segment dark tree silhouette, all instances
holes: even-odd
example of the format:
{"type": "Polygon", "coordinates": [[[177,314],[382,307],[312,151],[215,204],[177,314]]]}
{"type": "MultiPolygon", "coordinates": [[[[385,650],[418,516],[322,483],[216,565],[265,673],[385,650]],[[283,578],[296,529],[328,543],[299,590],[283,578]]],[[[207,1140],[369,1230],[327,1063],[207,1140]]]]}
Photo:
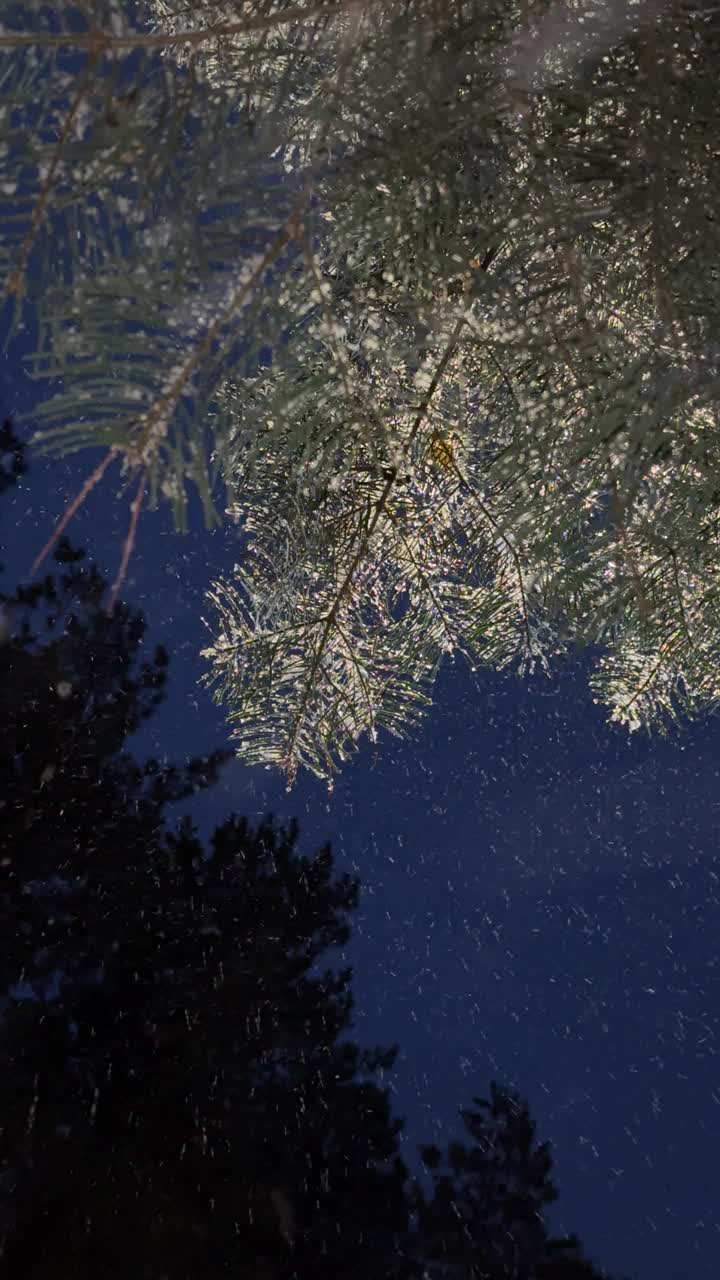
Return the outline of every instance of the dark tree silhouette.
{"type": "MultiPolygon", "coordinates": [[[[25,444],[16,437],[11,418],[6,418],[0,428],[0,496],[13,486],[26,470],[25,453],[25,444]]],[[[8,633],[7,628],[7,621],[3,610],[0,614],[0,644],[5,639],[8,633]]],[[[4,566],[0,561],[0,572],[4,566]]]]}
{"type": "Polygon", "coordinates": [[[6,418],[0,428],[0,495],[13,485],[26,470],[25,453],[24,443],[16,436],[11,418],[6,418]]]}
{"type": "MultiPolygon", "coordinates": [[[[222,751],[180,767],[136,762],[126,750],[127,737],[156,710],[165,692],[168,658],[162,649],[143,659],[143,617],[123,605],[104,610],[105,581],[65,542],[57,550],[58,575],[0,598],[8,624],[0,643],[0,902],[3,946],[0,952],[0,1261],[5,1275],[31,1280],[184,1280],[225,1275],[244,1280],[427,1280],[440,1276],[512,1280],[600,1280],[574,1242],[551,1239],[542,1211],[555,1197],[547,1148],[537,1147],[526,1105],[499,1090],[464,1117],[475,1146],[422,1150],[436,1181],[431,1195],[421,1193],[399,1155],[401,1123],[392,1115],[385,1079],[396,1051],[361,1049],[352,1039],[351,969],[338,962],[358,899],[359,881],[335,872],[329,846],[308,857],[297,851],[298,828],[278,829],[269,819],[255,829],[234,815],[218,826],[206,850],[188,819],[168,829],[167,805],[213,782],[224,759],[222,751]]],[[[11,484],[25,464],[8,423],[4,442],[11,484]]]]}
{"type": "Polygon", "coordinates": [[[434,1179],[431,1195],[417,1191],[418,1231],[429,1280],[568,1280],[598,1280],[601,1275],[583,1255],[576,1237],[553,1237],[545,1220],[545,1209],[559,1197],[552,1178],[552,1160],[549,1144],[536,1142],[536,1129],[525,1100],[493,1083],[489,1099],[475,1098],[473,1108],[460,1112],[473,1145],[452,1142],[445,1153],[435,1146],[421,1147],[422,1160],[434,1179]]]}
{"type": "Polygon", "coordinates": [[[295,853],[296,831],[276,831],[268,822],[254,832],[233,817],[216,830],[210,858],[187,824],[154,860],[150,875],[131,867],[108,898],[95,943],[103,953],[102,980],[79,975],[42,1006],[21,1001],[14,1010],[30,1060],[24,1069],[26,1102],[14,1115],[14,1148],[29,1150],[33,1173],[18,1206],[6,1257],[20,1275],[84,1275],[194,1276],[213,1272],[243,1275],[390,1276],[407,1227],[406,1174],[397,1154],[399,1124],[391,1119],[387,1096],[371,1079],[392,1063],[393,1053],[365,1053],[343,1038],[351,1017],[350,970],[316,969],[323,950],[348,940],[347,914],[356,904],[357,882],[333,876],[329,849],[308,860],[295,853]],[[37,1151],[43,1154],[43,1177],[38,1178],[37,1151]]]}
{"type": "Polygon", "coordinates": [[[109,617],[101,605],[106,585],[96,568],[83,565],[83,554],[63,542],[55,555],[63,571],[32,586],[20,586],[13,595],[0,594],[0,610],[6,621],[6,634],[0,646],[0,694],[3,730],[0,751],[0,901],[7,916],[22,901],[22,918],[0,957],[2,985],[19,980],[36,984],[51,981],[61,947],[63,968],[79,957],[68,955],[68,935],[80,930],[89,951],[94,943],[93,917],[103,917],[106,897],[115,876],[125,876],[132,859],[145,865],[161,840],[165,807],[212,783],[230,752],[218,751],[178,767],[149,760],[140,765],[124,749],[125,740],[157,709],[164,695],[168,657],[160,646],[149,660],[140,655],[146,626],[141,614],[117,604],[109,617]],[[83,921],[73,919],[74,888],[81,893],[83,921]],[[63,901],[59,915],[52,904],[63,901]]]}

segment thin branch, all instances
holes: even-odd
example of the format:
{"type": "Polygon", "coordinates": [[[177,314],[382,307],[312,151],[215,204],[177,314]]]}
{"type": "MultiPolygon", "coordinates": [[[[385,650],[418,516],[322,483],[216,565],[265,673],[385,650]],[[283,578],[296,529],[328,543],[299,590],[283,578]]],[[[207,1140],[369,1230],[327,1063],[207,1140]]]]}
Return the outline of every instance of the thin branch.
{"type": "Polygon", "coordinates": [[[674,580],[683,627],[690,646],[694,648],[694,642],[688,624],[683,599],[680,581],[678,572],[677,557],[675,551],[671,549],[670,554],[672,559],[674,580]]]}
{"type": "Polygon", "coordinates": [[[345,646],[348,657],[360,683],[367,707],[371,733],[374,732],[375,725],[374,706],[366,679],[354,651],[350,637],[346,636],[343,628],[337,625],[338,634],[345,646]]]}
{"type": "Polygon", "coordinates": [[[227,306],[208,328],[202,340],[197,346],[167,391],[159,398],[143,420],[145,425],[138,441],[125,451],[132,462],[146,466],[152,461],[153,451],[166,434],[169,420],[186,386],[209,353],[221,327],[230,321],[234,313],[244,304],[254,287],[286,246],[297,234],[300,223],[300,208],[298,205],[269,247],[259,264],[252,273],[233,294],[227,306]]]}
{"type": "Polygon", "coordinates": [[[198,30],[192,30],[176,33],[131,33],[120,35],[111,34],[94,28],[82,33],[70,32],[55,33],[51,32],[24,33],[4,31],[0,37],[0,48],[53,47],[73,47],[97,56],[114,50],[155,49],[183,45],[197,46],[220,37],[238,36],[312,18],[340,14],[350,6],[343,2],[289,7],[270,14],[254,16],[238,23],[224,24],[198,30]]]}
{"type": "Polygon", "coordinates": [[[66,118],[64,126],[53,155],[46,178],[43,184],[33,211],[31,222],[20,249],[17,265],[8,278],[6,288],[6,296],[15,296],[19,299],[23,296],[25,288],[25,272],[28,258],[44,215],[64,148],[98,61],[98,54],[93,54],[86,67],[75,97],[66,118]]]}
{"type": "Polygon", "coordinates": [[[460,470],[453,455],[451,465],[465,491],[468,492],[483,516],[490,524],[509,552],[514,563],[518,581],[521,600],[521,611],[528,653],[532,653],[532,644],[526,595],[520,558],[516,549],[502,529],[500,525],[469,482],[460,470]]]}
{"type": "Polygon", "coordinates": [[[107,468],[120,451],[117,447],[113,446],[92,474],[87,478],[79,492],[66,509],[50,538],[46,543],[31,566],[30,576],[33,576],[59,539],[70,521],[82,504],[87,496],[100,480],[104,474],[107,468]]]}
{"type": "Polygon", "coordinates": [[[453,632],[444,610],[429,578],[417,560],[395,516],[388,508],[387,513],[412,564],[418,575],[419,579],[428,593],[453,651],[460,647],[459,639],[453,632]]]}
{"type": "MultiPolygon", "coordinates": [[[[192,377],[197,367],[208,354],[221,326],[229,321],[236,310],[242,305],[257,282],[291,239],[299,232],[301,209],[299,205],[277,235],[259,264],[248,278],[233,294],[225,310],[211,325],[167,392],[161,396],[146,416],[145,425],[139,441],[124,450],[130,462],[142,466],[144,473],[166,432],[171,413],[177,404],[184,387],[192,377]]],[[[84,485],[79,494],[65,513],[52,538],[37,559],[32,571],[40,564],[84,499],[101,477],[110,461],[120,450],[118,446],[113,446],[105,460],[84,485]]],[[[122,570],[113,588],[111,605],[123,579],[134,537],[138,509],[131,523],[132,542],[126,544],[122,570]]]]}
{"type": "Polygon", "coordinates": [[[327,298],[327,293],[330,287],[326,285],[319,271],[307,231],[304,231],[302,238],[302,249],[304,258],[318,294],[327,332],[328,341],[339,367],[340,374],[348,404],[352,403],[354,390],[351,384],[349,374],[349,363],[335,336],[335,320],[327,298]]]}
{"type": "Polygon", "coordinates": [[[147,472],[143,469],[140,474],[137,490],[131,508],[131,517],[127,536],[125,540],[119,569],[112,587],[107,608],[108,615],[112,613],[119,590],[124,580],[132,551],[134,547],[138,522],[143,496],[143,486],[147,472]]]}
{"type": "MultiPolygon", "coordinates": [[[[297,771],[297,765],[293,759],[302,720],[307,708],[314,682],[321,663],[325,648],[342,604],[352,583],[355,574],[364,556],[373,533],[386,507],[388,499],[397,481],[397,469],[388,478],[376,505],[372,518],[368,523],[359,540],[359,544],[329,611],[307,676],[304,683],[297,708],[292,720],[283,765],[291,786],[297,771]]],[[[416,438],[437,388],[454,353],[465,319],[464,314],[457,322],[447,346],[418,409],[417,415],[403,449],[403,454],[407,455],[416,438]]]]}
{"type": "Polygon", "coordinates": [[[641,697],[654,680],[658,673],[662,668],[669,653],[671,653],[675,645],[677,633],[673,633],[659,648],[657,660],[646,677],[636,689],[632,696],[618,709],[621,715],[625,714],[641,697]]]}
{"type": "Polygon", "coordinates": [[[620,532],[620,536],[623,554],[630,571],[630,575],[637,600],[639,613],[643,618],[652,615],[653,609],[644,593],[639,572],[628,534],[617,482],[613,477],[610,501],[610,514],[620,532]]]}

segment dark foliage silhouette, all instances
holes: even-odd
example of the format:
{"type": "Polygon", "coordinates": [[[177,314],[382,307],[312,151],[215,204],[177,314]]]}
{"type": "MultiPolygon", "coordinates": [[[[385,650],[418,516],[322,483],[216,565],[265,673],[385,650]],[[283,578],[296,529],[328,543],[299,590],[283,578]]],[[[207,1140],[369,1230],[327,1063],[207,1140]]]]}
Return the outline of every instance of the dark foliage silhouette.
{"type": "Polygon", "coordinates": [[[19,440],[14,431],[13,424],[11,418],[6,418],[0,428],[0,495],[13,485],[26,469],[24,443],[19,440]]]}
{"type": "Polygon", "coordinates": [[[504,1280],[508,1277],[538,1280],[591,1280],[599,1274],[584,1257],[575,1237],[552,1237],[544,1219],[545,1209],[559,1197],[552,1179],[552,1161],[549,1144],[536,1141],[536,1129],[525,1100],[493,1083],[489,1100],[475,1098],[473,1108],[460,1112],[473,1145],[453,1141],[444,1154],[435,1145],[421,1148],[423,1161],[434,1177],[431,1195],[418,1194],[419,1233],[422,1240],[428,1277],[467,1277],[476,1280],[504,1280]]]}

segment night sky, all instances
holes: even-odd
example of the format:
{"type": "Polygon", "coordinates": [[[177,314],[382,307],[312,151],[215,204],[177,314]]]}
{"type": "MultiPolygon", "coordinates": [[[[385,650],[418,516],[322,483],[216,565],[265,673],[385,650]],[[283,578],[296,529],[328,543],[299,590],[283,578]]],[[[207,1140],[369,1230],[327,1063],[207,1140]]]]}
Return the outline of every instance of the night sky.
{"type": "MultiPolygon", "coordinates": [[[[339,867],[359,873],[364,887],[349,955],[355,967],[356,1033],[362,1043],[398,1043],[402,1051],[394,1079],[397,1112],[407,1118],[406,1153],[412,1160],[415,1143],[460,1134],[455,1113],[494,1078],[528,1096],[542,1136],[552,1139],[561,1194],[558,1225],[578,1233],[592,1259],[615,1274],[646,1280],[717,1276],[720,1256],[720,1183],[716,1158],[720,1133],[720,974],[717,963],[720,728],[716,718],[679,730],[668,740],[635,736],[607,725],[586,684],[587,662],[567,659],[549,678],[482,673],[473,677],[461,663],[444,670],[424,730],[410,743],[383,736],[376,749],[366,744],[329,793],[325,785],[303,775],[289,795],[276,772],[231,763],[218,786],[186,806],[205,834],[231,810],[252,816],[299,817],[305,851],[331,839],[339,867]]],[[[179,759],[222,745],[228,740],[223,714],[197,680],[206,668],[198,653],[206,641],[204,591],[214,574],[229,570],[240,551],[232,527],[206,535],[199,524],[186,537],[173,533],[169,510],[144,514],[123,595],[149,619],[148,644],[165,643],[172,655],[169,698],[158,716],[130,741],[135,753],[179,759]]],[[[36,457],[17,490],[4,500],[0,517],[7,584],[24,575],[66,503],[96,461],[88,454],[60,464],[36,457]]],[[[68,531],[113,581],[128,517],[127,501],[115,501],[119,483],[109,476],[68,531]]],[[[2,411],[25,411],[37,402],[17,344],[2,365],[2,411]]]]}

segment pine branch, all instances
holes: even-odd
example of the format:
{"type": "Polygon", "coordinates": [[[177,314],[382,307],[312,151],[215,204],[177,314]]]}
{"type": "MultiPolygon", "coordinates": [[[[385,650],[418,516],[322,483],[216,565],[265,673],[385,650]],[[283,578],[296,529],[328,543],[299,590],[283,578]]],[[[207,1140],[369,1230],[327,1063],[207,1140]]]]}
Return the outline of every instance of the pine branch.
{"type": "MultiPolygon", "coordinates": [[[[139,23],[103,0],[84,1],[84,31],[45,30],[36,8],[0,36],[5,77],[0,106],[0,194],[8,195],[0,252],[15,319],[36,309],[40,339],[28,367],[64,383],[38,407],[39,443],[50,453],[100,446],[105,456],[60,521],[60,530],[115,456],[137,484],[120,561],[118,586],[133,550],[142,503],[168,498],[183,529],[189,483],[197,486],[208,522],[216,521],[215,486],[222,482],[247,544],[238,577],[213,589],[221,633],[208,655],[244,757],[331,774],[364,732],[404,732],[421,714],[443,655],[458,651],[499,668],[515,657],[545,660],[562,643],[604,644],[594,685],[614,718],[634,727],[714,704],[720,660],[717,591],[720,423],[717,349],[720,224],[713,158],[720,147],[715,105],[720,17],[684,0],[629,7],[480,2],[441,14],[435,1],[245,7],[223,0],[214,8],[147,0],[139,23]],[[122,85],[126,64],[139,53],[152,57],[122,85]]],[[[79,25],[68,9],[54,26],[79,25]]]]}
{"type": "Polygon", "coordinates": [[[142,418],[138,434],[127,451],[131,462],[146,467],[150,466],[167,432],[169,423],[182,395],[188,388],[194,375],[200,370],[222,328],[230,322],[297,232],[301,217],[300,209],[296,208],[286,223],[279,231],[258,263],[253,265],[251,270],[241,271],[239,284],[230,292],[230,297],[210,324],[189,357],[180,367],[168,386],[142,418]]]}
{"type": "Polygon", "coordinates": [[[16,267],[7,280],[6,289],[6,296],[22,297],[25,290],[25,274],[31,249],[46,213],[50,195],[58,170],[62,154],[81,105],[86,96],[88,88],[95,74],[98,63],[98,54],[93,52],[85,68],[66,119],[45,179],[40,191],[34,208],[30,226],[20,248],[16,267]]]}
{"type": "Polygon", "coordinates": [[[95,59],[107,52],[164,49],[187,45],[198,47],[220,38],[246,35],[304,21],[310,18],[340,15],[349,8],[348,4],[328,0],[324,4],[291,6],[279,9],[275,13],[258,15],[239,22],[174,33],[150,33],[130,32],[120,35],[100,30],[94,25],[86,32],[43,32],[23,33],[4,30],[0,35],[0,49],[48,48],[69,47],[85,52],[95,59]]]}
{"type": "Polygon", "coordinates": [[[456,474],[463,489],[469,496],[485,520],[489,523],[508,552],[512,560],[517,578],[521,604],[521,610],[523,626],[528,655],[532,654],[533,650],[528,610],[520,556],[511,541],[501,528],[489,509],[470,484],[458,467],[453,456],[451,463],[452,469],[456,474]]]}
{"type": "Polygon", "coordinates": [[[402,526],[386,504],[386,513],[395,528],[399,540],[406,553],[419,582],[430,600],[437,616],[440,620],[447,643],[449,653],[462,648],[462,637],[455,631],[431,580],[416,557],[408,540],[403,533],[402,526]]]}
{"type": "MultiPolygon", "coordinates": [[[[386,505],[397,479],[396,475],[391,475],[387,480],[375,506],[371,520],[359,536],[356,550],[326,617],[321,636],[307,674],[302,683],[298,707],[292,721],[282,760],[282,766],[287,773],[289,782],[294,780],[297,767],[294,756],[299,730],[327,643],[336,621],[339,610],[351,586],[358,567],[367,551],[373,533],[385,511],[386,505]]],[[[421,402],[403,453],[408,453],[419,431],[431,402],[455,349],[464,321],[462,317],[457,323],[433,375],[426,393],[421,402]]]]}

